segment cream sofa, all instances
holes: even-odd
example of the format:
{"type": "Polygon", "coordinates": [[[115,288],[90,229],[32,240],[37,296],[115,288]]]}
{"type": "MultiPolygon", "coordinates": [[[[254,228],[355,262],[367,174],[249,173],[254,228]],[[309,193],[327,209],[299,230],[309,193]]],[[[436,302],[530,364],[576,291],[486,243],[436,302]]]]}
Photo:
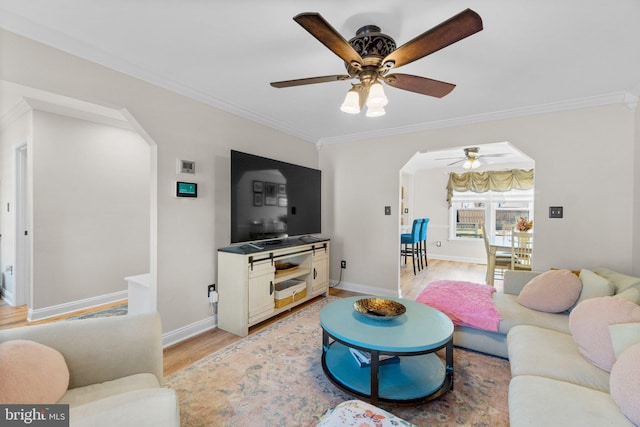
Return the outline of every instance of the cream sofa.
{"type": "MultiPolygon", "coordinates": [[[[501,316],[499,332],[482,331],[465,327],[456,327],[453,338],[456,345],[499,356],[509,358],[512,376],[509,392],[510,427],[566,426],[594,427],[605,426],[635,426],[621,411],[609,392],[610,374],[594,365],[581,354],[570,332],[568,311],[554,314],[528,309],[518,303],[517,296],[525,285],[539,272],[508,271],[505,275],[504,293],[496,293],[492,297],[501,316]]],[[[624,275],[605,268],[593,270],[597,275],[611,281],[616,298],[622,298],[640,305],[640,278],[624,275]]]]}
{"type": "Polygon", "coordinates": [[[180,426],[177,395],[173,390],[161,387],[163,370],[160,316],[156,313],[78,320],[70,320],[12,329],[0,330],[0,342],[12,340],[28,340],[37,342],[57,350],[62,354],[69,370],[69,386],[67,391],[57,403],[70,405],[70,427],[88,426],[97,427],[143,427],[180,426]]]}
{"type": "MultiPolygon", "coordinates": [[[[569,312],[549,313],[533,310],[525,307],[518,303],[517,299],[520,292],[527,283],[540,272],[506,270],[504,278],[504,292],[495,292],[492,297],[501,319],[497,333],[464,326],[456,326],[454,330],[454,345],[505,358],[509,358],[507,344],[507,334],[514,326],[523,325],[531,325],[554,330],[569,334],[569,312]]],[[[640,300],[640,279],[618,273],[606,268],[599,268],[592,271],[598,275],[610,280],[615,288],[617,296],[633,301],[638,304],[640,300]],[[624,289],[624,293],[619,293],[617,289],[624,289]]]]}

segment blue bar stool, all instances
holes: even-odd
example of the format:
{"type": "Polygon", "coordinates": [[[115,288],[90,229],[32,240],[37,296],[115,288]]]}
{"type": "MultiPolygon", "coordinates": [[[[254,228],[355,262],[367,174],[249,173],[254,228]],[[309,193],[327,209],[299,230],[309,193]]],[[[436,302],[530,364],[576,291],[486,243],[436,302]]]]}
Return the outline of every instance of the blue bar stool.
{"type": "Polygon", "coordinates": [[[403,245],[403,249],[401,249],[401,256],[404,255],[404,261],[406,265],[408,255],[410,250],[412,259],[414,274],[416,274],[416,263],[418,263],[418,270],[420,270],[419,255],[418,251],[421,234],[422,219],[414,219],[412,226],[412,232],[409,234],[401,234],[401,245],[403,245]],[[418,255],[418,260],[416,260],[416,255],[418,255]],[[409,249],[409,244],[411,246],[409,249]]]}
{"type": "Polygon", "coordinates": [[[422,265],[422,257],[424,253],[424,268],[428,267],[427,254],[427,231],[428,225],[430,221],[430,218],[424,218],[421,225],[420,238],[419,245],[420,261],[420,265],[422,265]]]}

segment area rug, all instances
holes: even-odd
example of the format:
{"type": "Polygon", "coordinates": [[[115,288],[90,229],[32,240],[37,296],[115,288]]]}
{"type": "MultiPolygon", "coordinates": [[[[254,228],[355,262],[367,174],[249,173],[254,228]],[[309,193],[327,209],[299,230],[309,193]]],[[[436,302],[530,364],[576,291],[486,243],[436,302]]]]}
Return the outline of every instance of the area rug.
{"type": "MultiPolygon", "coordinates": [[[[201,360],[192,365],[165,378],[164,385],[177,391],[180,403],[181,423],[182,427],[215,426],[315,426],[324,410],[353,397],[340,391],[325,377],[320,363],[322,333],[319,323],[319,313],[322,307],[334,298],[330,297],[314,303],[308,307],[201,360]]],[[[419,426],[454,426],[497,427],[509,425],[507,397],[510,372],[509,361],[457,348],[454,352],[454,364],[455,374],[454,389],[439,399],[414,407],[379,406],[419,426]]]]}
{"type": "Polygon", "coordinates": [[[128,304],[124,303],[119,305],[113,306],[106,309],[88,313],[82,315],[66,318],[66,320],[73,320],[93,318],[102,317],[108,317],[124,315],[128,314],[128,304]]]}

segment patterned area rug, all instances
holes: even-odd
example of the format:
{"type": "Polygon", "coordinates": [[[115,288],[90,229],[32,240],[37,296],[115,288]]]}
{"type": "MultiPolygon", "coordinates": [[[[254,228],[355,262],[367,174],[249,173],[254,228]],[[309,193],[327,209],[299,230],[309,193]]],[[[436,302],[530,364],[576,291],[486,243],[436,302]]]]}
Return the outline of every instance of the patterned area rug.
{"type": "MultiPolygon", "coordinates": [[[[325,410],[352,397],[338,390],[324,375],[320,362],[322,333],[319,323],[319,310],[333,298],[329,297],[283,319],[263,330],[247,337],[165,378],[165,385],[176,390],[180,400],[181,425],[185,427],[212,426],[314,426],[325,410]]],[[[455,376],[454,389],[439,399],[416,407],[396,407],[381,405],[384,409],[419,426],[455,426],[496,427],[509,425],[507,397],[510,372],[508,361],[462,349],[455,348],[455,376]]]]}
{"type": "Polygon", "coordinates": [[[72,320],[93,318],[102,317],[108,317],[124,315],[128,314],[128,303],[117,305],[106,309],[88,313],[82,315],[70,317],[64,320],[72,320]]]}

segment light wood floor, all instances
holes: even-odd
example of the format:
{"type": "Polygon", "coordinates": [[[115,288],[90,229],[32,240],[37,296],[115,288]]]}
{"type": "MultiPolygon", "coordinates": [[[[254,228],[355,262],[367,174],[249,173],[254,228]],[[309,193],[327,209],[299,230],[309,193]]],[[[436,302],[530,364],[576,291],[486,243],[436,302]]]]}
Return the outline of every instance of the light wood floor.
{"type": "MultiPolygon", "coordinates": [[[[401,266],[401,289],[403,298],[414,300],[420,292],[427,284],[436,280],[461,280],[484,283],[486,269],[486,265],[437,260],[429,260],[429,267],[414,275],[411,263],[401,266]]],[[[218,329],[214,329],[168,347],[164,351],[164,376],[169,375],[188,366],[204,357],[229,345],[241,339],[240,337],[218,329]]],[[[35,322],[26,322],[26,306],[12,307],[0,299],[0,329],[17,327],[54,321],[92,311],[99,310],[122,303],[119,302],[57,317],[35,322]]],[[[273,318],[250,329],[250,334],[256,332],[283,317],[304,308],[309,302],[273,318]]],[[[343,290],[338,287],[330,289],[330,294],[339,297],[355,296],[359,294],[343,290]]],[[[496,279],[495,287],[500,288],[502,283],[496,279]]]]}

